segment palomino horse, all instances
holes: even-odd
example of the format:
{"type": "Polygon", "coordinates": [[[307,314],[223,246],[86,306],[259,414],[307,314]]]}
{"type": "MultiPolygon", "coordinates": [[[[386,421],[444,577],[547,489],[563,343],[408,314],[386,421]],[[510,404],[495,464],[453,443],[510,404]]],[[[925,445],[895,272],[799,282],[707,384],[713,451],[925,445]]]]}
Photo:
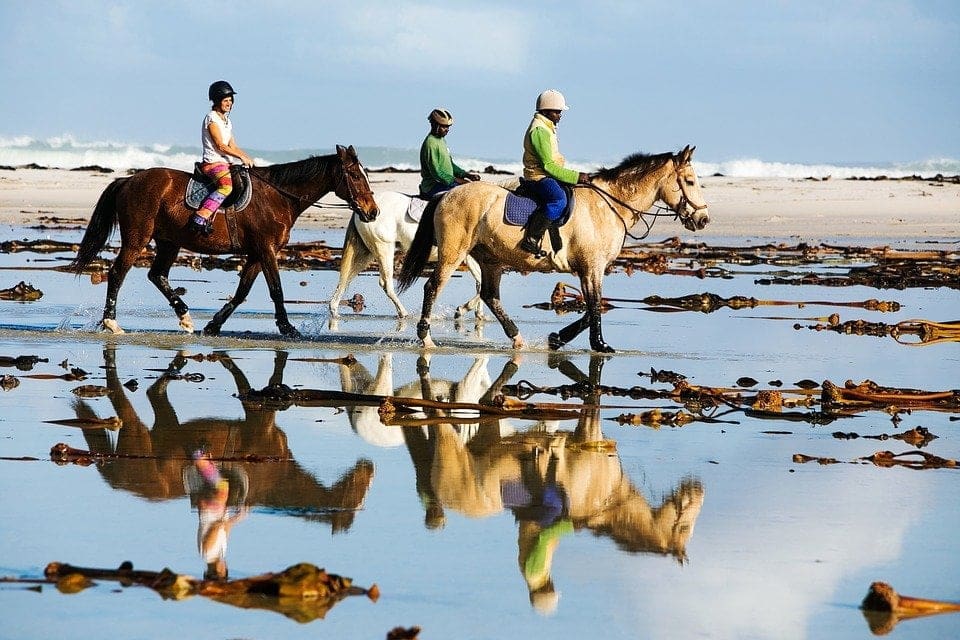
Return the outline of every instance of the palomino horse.
{"type": "MultiPolygon", "coordinates": [[[[394,289],[394,256],[397,245],[405,253],[409,248],[417,230],[418,222],[410,218],[406,213],[413,197],[399,192],[387,191],[376,193],[374,198],[380,213],[375,220],[365,221],[358,215],[353,215],[346,231],[342,253],[338,284],[329,302],[330,318],[337,318],[340,302],[350,282],[376,258],[380,275],[379,284],[395,307],[399,319],[409,315],[394,289]]],[[[458,318],[469,311],[474,311],[478,319],[482,318],[481,301],[478,293],[471,300],[457,308],[456,314],[458,318]]],[[[467,267],[477,282],[479,291],[480,269],[475,260],[468,256],[465,261],[467,267]]]]}
{"type": "Polygon", "coordinates": [[[185,229],[192,211],[183,204],[189,173],[167,168],[153,168],[114,181],[101,193],[71,269],[81,273],[104,247],[114,227],[120,227],[121,248],[109,271],[107,291],[102,326],[114,333],[124,333],[116,321],[117,297],[125,276],[151,238],[156,242],[156,254],[147,277],[166,297],[179,319],[182,330],[193,332],[193,323],[187,306],[168,283],[168,274],[181,248],[208,254],[241,254],[246,256],[237,289],[231,300],[218,311],[202,331],[209,335],[217,335],[225,321],[246,298],[256,277],[263,271],[275,309],[276,323],[282,336],[297,338],[301,333],[290,324],[285,308],[276,254],[288,243],[291,228],[306,209],[331,190],[364,219],[374,219],[378,213],[365,172],[353,147],[337,146],[336,154],[309,158],[295,162],[249,169],[254,193],[251,202],[242,213],[218,214],[213,223],[213,233],[206,237],[185,229]]]}
{"type": "Polygon", "coordinates": [[[517,247],[524,233],[522,228],[505,224],[503,213],[507,190],[489,183],[473,182],[455,188],[439,200],[428,205],[398,278],[400,292],[408,288],[424,269],[433,245],[438,247],[437,266],[424,285],[423,306],[417,332],[424,348],[435,347],[430,335],[430,313],[437,296],[455,268],[470,254],[481,266],[481,297],[496,317],[517,350],[525,345],[517,327],[507,315],[500,300],[500,280],[505,270],[573,273],[579,277],[587,309],[584,316],[548,337],[550,349],[557,349],[569,342],[589,326],[591,349],[600,352],[613,352],[601,334],[602,281],[605,270],[619,255],[629,228],[636,224],[655,201],[662,200],[674,211],[688,230],[702,229],[709,221],[707,206],[703,200],[698,179],[690,161],[694,148],[687,146],[678,154],[632,155],[615,167],[601,170],[592,177],[591,184],[577,189],[570,219],[560,230],[564,248],[539,259],[517,247]]]}

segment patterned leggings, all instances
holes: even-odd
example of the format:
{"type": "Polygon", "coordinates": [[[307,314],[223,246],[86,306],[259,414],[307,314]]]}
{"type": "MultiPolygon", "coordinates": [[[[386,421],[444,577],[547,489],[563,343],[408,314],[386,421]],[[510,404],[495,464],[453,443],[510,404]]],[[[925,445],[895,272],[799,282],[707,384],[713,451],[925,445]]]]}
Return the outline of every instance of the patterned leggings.
{"type": "Polygon", "coordinates": [[[205,200],[197,213],[203,217],[208,218],[214,214],[233,189],[233,186],[229,164],[220,162],[215,163],[207,163],[202,166],[202,170],[204,174],[216,180],[217,184],[217,189],[211,192],[205,200]]]}

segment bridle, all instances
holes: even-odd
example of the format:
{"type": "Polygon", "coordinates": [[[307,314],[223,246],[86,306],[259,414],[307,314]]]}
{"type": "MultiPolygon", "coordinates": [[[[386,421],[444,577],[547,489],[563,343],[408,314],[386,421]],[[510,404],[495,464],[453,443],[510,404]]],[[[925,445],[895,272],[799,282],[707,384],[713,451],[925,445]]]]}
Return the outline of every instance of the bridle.
{"type": "MultiPolygon", "coordinates": [[[[291,192],[270,181],[261,175],[253,172],[248,172],[250,176],[259,180],[272,188],[279,193],[295,201],[299,204],[307,203],[307,207],[312,207],[323,208],[330,205],[320,205],[314,199],[307,196],[302,196],[291,192]]],[[[350,178],[347,165],[341,161],[343,168],[342,175],[338,175],[335,180],[339,183],[345,183],[348,194],[347,205],[353,212],[359,214],[361,210],[357,200],[357,195],[352,181],[350,178]]],[[[362,172],[363,169],[358,161],[357,165],[362,172]]],[[[333,190],[336,191],[336,185],[333,190]]]]}
{"type": "Polygon", "coordinates": [[[617,215],[624,227],[626,235],[635,240],[645,239],[650,233],[657,218],[662,217],[672,217],[679,220],[687,228],[692,230],[696,228],[692,218],[697,212],[709,208],[706,204],[697,205],[692,202],[685,191],[681,174],[681,167],[672,159],[674,166],[674,175],[681,195],[675,207],[671,208],[654,203],[655,211],[641,211],[633,206],[591,182],[584,185],[575,185],[576,187],[592,189],[600,195],[612,212],[616,214],[616,210],[613,204],[619,205],[633,214],[633,222],[629,227],[621,216],[617,215]],[[645,232],[640,236],[636,236],[630,233],[629,229],[639,221],[643,221],[646,228],[645,232]]]}
{"type": "Polygon", "coordinates": [[[687,220],[697,212],[708,208],[707,204],[694,204],[689,198],[686,192],[680,171],[680,167],[677,167],[675,162],[675,175],[681,196],[676,209],[674,210],[685,226],[687,220]],[[687,211],[688,207],[693,210],[687,211]],[[687,212],[685,215],[680,211],[687,212]]]}
{"type": "MultiPolygon", "coordinates": [[[[343,167],[342,175],[337,178],[345,184],[348,194],[347,203],[352,212],[361,216],[362,212],[357,200],[357,195],[349,169],[353,168],[352,163],[349,168],[346,163],[342,163],[343,167]]],[[[362,173],[365,170],[358,161],[356,165],[362,173]]],[[[311,206],[319,206],[315,204],[311,206]]]]}

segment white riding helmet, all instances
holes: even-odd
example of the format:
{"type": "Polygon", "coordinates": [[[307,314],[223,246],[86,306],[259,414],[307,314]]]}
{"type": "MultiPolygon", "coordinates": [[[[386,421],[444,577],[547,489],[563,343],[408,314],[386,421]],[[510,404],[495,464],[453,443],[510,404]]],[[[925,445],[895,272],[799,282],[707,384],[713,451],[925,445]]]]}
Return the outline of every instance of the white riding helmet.
{"type": "Polygon", "coordinates": [[[453,118],[451,113],[445,109],[441,108],[436,108],[428,115],[428,121],[443,126],[451,126],[453,123],[453,118]]]}
{"type": "Polygon", "coordinates": [[[536,110],[555,110],[564,111],[570,109],[566,103],[563,95],[558,91],[554,89],[549,89],[541,93],[538,97],[536,105],[536,110]]]}

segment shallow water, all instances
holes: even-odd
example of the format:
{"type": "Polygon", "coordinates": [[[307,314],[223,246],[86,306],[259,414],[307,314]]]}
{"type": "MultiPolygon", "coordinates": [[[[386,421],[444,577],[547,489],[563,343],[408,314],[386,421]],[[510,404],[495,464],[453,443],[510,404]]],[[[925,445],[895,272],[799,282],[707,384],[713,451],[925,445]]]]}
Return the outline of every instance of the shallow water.
{"type": "MultiPolygon", "coordinates": [[[[383,637],[393,626],[422,626],[421,637],[861,638],[871,634],[858,606],[872,581],[885,580],[903,594],[959,601],[957,470],[915,470],[859,464],[794,464],[796,452],[851,461],[879,450],[911,451],[901,440],[834,439],[833,431],[891,435],[921,425],[940,437],[923,450],[945,458],[960,459],[956,413],[913,410],[896,426],[884,411],[867,411],[826,424],[790,419],[804,410],[784,411],[783,419],[763,419],[732,410],[680,427],[622,426],[611,418],[654,408],[677,412],[681,404],[604,395],[599,415],[553,422],[513,419],[416,427],[383,426],[374,407],[291,406],[274,410],[245,407],[235,394],[280,380],[294,389],[410,395],[476,400],[502,372],[535,388],[569,384],[589,376],[607,386],[670,389],[643,376],[652,369],[683,373],[693,384],[728,388],[747,375],[769,390],[772,382],[872,380],[883,386],[938,391],[959,388],[960,352],[956,343],[906,347],[891,339],[806,330],[820,315],[891,323],[914,317],[943,322],[960,318],[957,290],[891,290],[755,285],[757,267],[729,279],[613,274],[605,282],[606,297],[678,296],[703,292],[782,300],[895,300],[903,306],[896,314],[830,306],[767,307],[738,311],[655,313],[626,302],[604,314],[604,337],[620,352],[608,358],[591,358],[584,334],[557,355],[546,351],[546,336],[574,319],[523,305],[546,301],[555,282],[575,283],[569,276],[509,274],[504,279],[504,302],[530,344],[513,373],[508,343],[497,324],[454,323],[451,312],[473,289],[468,277],[458,277],[442,295],[433,333],[441,347],[419,371],[414,318],[398,324],[372,273],[362,275],[347,293],[362,292],[369,306],[361,315],[345,311],[336,331],[330,331],[324,304],[298,303],[288,307],[304,341],[280,340],[262,279],[219,338],[178,334],[174,316],[140,269],[130,273],[120,297],[118,320],[131,333],[113,338],[95,332],[105,287],[53,271],[2,271],[4,288],[24,278],[45,292],[38,303],[1,302],[0,356],[36,355],[47,360],[26,371],[3,367],[20,385],[0,393],[0,575],[40,577],[48,561],[109,568],[129,559],[137,568],[203,575],[205,565],[198,550],[199,496],[191,452],[201,447],[223,457],[281,456],[284,462],[229,462],[220,466],[230,486],[229,513],[246,512],[229,533],[225,558],[231,577],[247,577],[307,561],[382,591],[379,601],[347,597],[319,620],[302,624],[274,612],[236,608],[197,597],[167,602],[148,589],[105,583],[71,596],[46,585],[39,594],[16,584],[0,585],[0,638],[47,638],[53,623],[78,636],[160,638],[186,633],[207,637],[383,637]],[[85,466],[53,464],[48,450],[59,441],[79,449],[137,455],[85,466]],[[121,430],[83,429],[48,422],[83,417],[123,417],[121,430]],[[79,397],[72,391],[83,383],[107,386],[109,397],[79,397]],[[30,375],[65,373],[75,367],[90,373],[82,382],[30,375]],[[177,353],[230,355],[222,360],[178,360],[177,353]],[[615,448],[597,451],[581,443],[601,439],[614,440],[615,448]],[[332,362],[352,353],[355,365],[332,362]],[[163,379],[172,364],[182,376],[163,379]]],[[[235,288],[235,274],[174,269],[172,284],[183,287],[199,327],[235,288]]],[[[333,290],[336,273],[283,272],[287,299],[320,302],[333,290]]],[[[900,622],[897,638],[957,637],[960,614],[900,622]]],[[[0,266],[47,266],[63,258],[0,254],[0,266]]],[[[403,296],[411,311],[419,305],[419,289],[403,296]]],[[[530,402],[565,402],[559,396],[538,393],[530,402]]]]}

